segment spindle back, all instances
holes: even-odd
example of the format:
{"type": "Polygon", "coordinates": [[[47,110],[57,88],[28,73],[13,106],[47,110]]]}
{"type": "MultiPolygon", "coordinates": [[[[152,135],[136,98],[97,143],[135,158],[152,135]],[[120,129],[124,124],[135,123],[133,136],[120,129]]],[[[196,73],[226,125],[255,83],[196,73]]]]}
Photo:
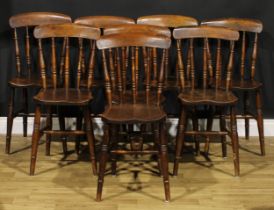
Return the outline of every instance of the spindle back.
{"type": "Polygon", "coordinates": [[[220,27],[224,27],[235,30],[239,31],[241,34],[241,39],[240,44],[241,46],[239,51],[240,57],[240,74],[241,80],[249,79],[254,80],[256,68],[257,53],[258,45],[258,34],[262,32],[263,28],[263,25],[261,21],[252,19],[236,18],[224,18],[222,19],[216,19],[204,21],[200,24],[204,25],[220,27]],[[248,52],[249,49],[251,49],[251,56],[248,52]]]}
{"type": "Polygon", "coordinates": [[[47,24],[53,24],[70,23],[72,19],[68,16],[63,14],[50,12],[29,12],[27,13],[23,13],[12,16],[9,20],[10,27],[12,27],[14,32],[13,33],[15,46],[16,64],[16,70],[17,76],[30,76],[35,69],[32,64],[33,59],[32,54],[34,57],[36,51],[37,43],[33,39],[33,35],[32,31],[35,26],[47,24]]]}
{"type": "Polygon", "coordinates": [[[111,34],[102,36],[97,42],[97,47],[102,51],[103,65],[105,80],[106,93],[109,105],[111,105],[114,97],[119,98],[114,102],[119,103],[148,103],[159,104],[163,86],[164,68],[164,59],[166,51],[170,46],[171,40],[166,36],[142,34],[140,33],[127,33],[122,34],[111,34]],[[151,86],[152,72],[149,64],[150,62],[150,51],[155,48],[159,51],[157,58],[161,64],[158,73],[157,84],[156,88],[151,86]],[[117,66],[113,65],[113,55],[109,53],[109,49],[115,52],[115,57],[117,60],[117,66]],[[125,62],[126,52],[126,47],[129,51],[129,56],[128,67],[125,62]],[[112,78],[111,72],[115,72],[114,82],[110,79],[112,78]],[[130,101],[127,99],[130,98],[130,101]]]}
{"type": "Polygon", "coordinates": [[[91,88],[93,79],[92,80],[95,54],[95,40],[99,39],[100,35],[100,29],[87,26],[68,23],[69,24],[47,25],[37,26],[34,31],[34,36],[38,39],[39,55],[39,62],[43,87],[44,88],[48,88],[50,83],[52,88],[65,88],[67,89],[73,87],[80,88],[81,80],[87,77],[87,82],[86,87],[91,88]],[[89,57],[88,72],[82,72],[83,55],[85,53],[89,53],[89,57]],[[47,46],[49,48],[50,59],[45,58],[47,46]],[[57,46],[62,42],[62,48],[57,46]],[[73,67],[72,63],[76,64],[76,67],[73,67]],[[74,78],[76,81],[72,82],[74,78]],[[50,44],[46,41],[49,40],[50,44]]]}
{"type": "Polygon", "coordinates": [[[213,27],[205,26],[197,26],[199,27],[180,28],[176,28],[173,32],[173,36],[177,42],[177,54],[179,73],[180,85],[183,90],[186,86],[186,81],[188,78],[190,83],[191,88],[199,87],[199,75],[202,75],[202,88],[205,89],[209,88],[209,83],[213,81],[216,83],[214,85],[217,90],[220,86],[222,79],[226,80],[226,90],[229,90],[231,87],[231,76],[233,68],[234,62],[233,58],[234,50],[234,43],[239,37],[239,33],[236,31],[224,28],[213,27]],[[223,42],[230,42],[229,53],[223,53],[222,47],[225,46],[223,42]],[[209,43],[214,41],[216,41],[217,45],[214,53],[213,53],[214,47],[213,49],[209,43]],[[214,67],[212,54],[216,55],[215,65],[214,67]],[[199,47],[199,43],[198,39],[203,41],[202,47],[199,47]],[[202,57],[197,51],[200,49],[202,49],[202,57]],[[189,74],[191,75],[187,75],[187,71],[184,69],[190,68],[189,74]],[[184,49],[184,45],[187,46],[187,53],[182,49],[184,49]],[[190,55],[190,59],[187,59],[188,55],[190,55]],[[227,68],[223,68],[226,64],[227,68]],[[202,68],[201,72],[198,68],[202,68]],[[199,66],[200,63],[203,66],[199,66]]]}

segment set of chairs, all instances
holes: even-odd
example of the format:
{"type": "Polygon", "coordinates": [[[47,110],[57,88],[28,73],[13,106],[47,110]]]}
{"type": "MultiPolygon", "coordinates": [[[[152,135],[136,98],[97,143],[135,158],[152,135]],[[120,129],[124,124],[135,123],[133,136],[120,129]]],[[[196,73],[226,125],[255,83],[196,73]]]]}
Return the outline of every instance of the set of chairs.
{"type": "Polygon", "coordinates": [[[253,117],[257,120],[262,155],[265,155],[261,103],[261,84],[255,80],[258,35],[262,30],[262,23],[257,20],[229,18],[199,22],[191,17],[175,15],[157,15],[141,17],[136,21],[128,17],[105,16],[78,17],[73,24],[70,17],[63,14],[43,12],[34,12],[15,15],[10,18],[10,25],[14,30],[14,35],[17,75],[9,81],[11,93],[9,102],[6,143],[6,153],[10,153],[11,138],[13,119],[18,116],[23,116],[24,137],[27,135],[28,99],[30,90],[34,90],[35,114],[31,154],[30,175],[34,175],[39,141],[42,135],[46,133],[46,155],[50,155],[50,146],[52,135],[60,136],[63,141],[63,151],[67,152],[66,135],[76,136],[76,151],[79,152],[80,136],[85,136],[88,142],[93,174],[98,176],[97,201],[101,200],[107,161],[111,157],[111,172],[116,175],[117,155],[128,154],[137,156],[147,154],[157,155],[159,173],[163,178],[166,202],[170,200],[170,188],[169,183],[167,135],[165,121],[168,115],[162,107],[165,100],[163,94],[166,90],[177,92],[180,110],[175,149],[173,175],[177,176],[179,163],[186,136],[192,136],[195,142],[195,150],[199,154],[200,136],[205,137],[205,151],[208,152],[210,136],[221,136],[223,156],[226,157],[226,135],[231,136],[235,177],[240,175],[239,145],[236,122],[237,117],[235,109],[239,99],[234,93],[243,92],[244,112],[240,116],[246,120],[246,138],[249,138],[249,119],[253,117]],[[97,169],[97,159],[95,153],[95,142],[92,123],[91,104],[96,99],[92,91],[95,86],[104,88],[106,99],[105,111],[100,116],[104,123],[104,134],[99,157],[99,169],[97,169]],[[22,92],[23,108],[18,112],[14,111],[15,91],[22,92]],[[65,117],[76,117],[76,130],[66,130],[65,117]],[[256,96],[256,115],[249,113],[250,96],[253,92],[256,96]],[[212,131],[213,118],[220,118],[220,131],[212,131]],[[207,127],[205,131],[199,129],[198,119],[207,119],[207,127]],[[60,130],[53,130],[52,121],[54,115],[59,119],[60,130]],[[41,116],[46,116],[45,128],[41,128],[41,116]],[[187,129],[188,119],[192,120],[192,129],[187,129]],[[73,111],[65,112],[66,107],[73,111]],[[225,122],[229,120],[229,128],[225,122]],[[237,54],[241,59],[235,59],[237,54]]]}

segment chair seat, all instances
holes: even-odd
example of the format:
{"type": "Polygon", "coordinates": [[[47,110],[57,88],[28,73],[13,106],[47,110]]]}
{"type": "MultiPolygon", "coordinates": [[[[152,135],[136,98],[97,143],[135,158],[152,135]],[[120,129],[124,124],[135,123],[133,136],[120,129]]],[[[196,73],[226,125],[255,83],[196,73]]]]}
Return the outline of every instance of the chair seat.
{"type": "Polygon", "coordinates": [[[246,80],[238,80],[237,82],[237,80],[232,82],[232,89],[239,90],[252,90],[259,89],[262,85],[262,83],[256,81],[246,80]]]}
{"type": "MultiPolygon", "coordinates": [[[[141,103],[153,105],[156,105],[157,99],[157,95],[154,93],[150,93],[150,94],[147,100],[146,99],[146,92],[144,91],[139,91],[136,97],[136,103],[142,104],[141,103]]],[[[123,95],[123,101],[124,105],[125,103],[129,104],[133,103],[133,99],[132,92],[130,91],[126,91],[123,95]]],[[[112,103],[115,104],[120,104],[120,96],[116,94],[115,93],[112,97],[112,103]]],[[[165,99],[166,98],[162,95],[161,94],[160,102],[163,103],[165,99]]]]}
{"type": "Polygon", "coordinates": [[[159,107],[154,105],[138,104],[117,104],[106,108],[105,112],[101,115],[103,120],[110,123],[140,123],[155,122],[163,120],[167,117],[164,111],[159,107]]]}
{"type": "Polygon", "coordinates": [[[38,94],[34,96],[34,100],[39,103],[49,104],[60,105],[77,105],[79,106],[88,104],[92,99],[93,98],[91,92],[91,91],[84,89],[63,89],[57,88],[59,89],[44,89],[40,90],[38,94]]]}
{"type": "Polygon", "coordinates": [[[217,105],[225,105],[237,103],[238,99],[231,91],[220,90],[210,89],[202,90],[204,89],[195,89],[193,90],[189,89],[185,89],[180,93],[178,97],[183,104],[200,105],[206,104],[217,105]]]}
{"type": "Polygon", "coordinates": [[[12,78],[9,82],[10,85],[14,87],[20,87],[24,88],[25,86],[25,88],[30,87],[41,87],[42,85],[41,81],[39,76],[33,76],[29,77],[27,76],[24,76],[20,77],[16,77],[12,78]]]}

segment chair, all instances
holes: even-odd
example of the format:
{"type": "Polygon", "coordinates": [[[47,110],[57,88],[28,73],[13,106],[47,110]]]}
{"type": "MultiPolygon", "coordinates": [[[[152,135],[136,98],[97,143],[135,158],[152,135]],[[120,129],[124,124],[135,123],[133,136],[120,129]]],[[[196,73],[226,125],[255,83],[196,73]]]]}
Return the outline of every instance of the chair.
{"type": "MultiPolygon", "coordinates": [[[[92,27],[100,28],[101,32],[101,36],[103,34],[103,30],[104,28],[122,24],[135,24],[135,20],[127,17],[115,16],[83,16],[85,17],[80,17],[76,19],[75,19],[74,23],[77,24],[86,25],[92,27]]],[[[102,98],[102,94],[104,85],[102,72],[104,72],[100,69],[102,66],[100,62],[101,62],[101,58],[97,56],[99,54],[97,53],[96,53],[94,73],[93,72],[92,82],[94,101],[104,101],[104,98],[102,98]]],[[[102,108],[92,115],[95,117],[98,117],[98,113],[102,113],[103,112],[102,108]]],[[[76,150],[79,151],[80,143],[80,138],[76,143],[76,150]]],[[[96,104],[92,104],[92,108],[93,107],[97,109],[98,105],[96,104]]],[[[83,80],[81,86],[85,86],[86,82],[86,81],[83,80]]],[[[102,103],[98,106],[103,107],[105,106],[102,103]]],[[[79,129],[82,125],[79,123],[78,125],[79,129]]],[[[78,123],[79,122],[81,122],[81,119],[78,119],[78,123]]],[[[85,66],[81,67],[85,69],[85,66]]],[[[94,50],[97,51],[96,47],[94,50]]]]}
{"type": "Polygon", "coordinates": [[[88,78],[86,88],[80,88],[80,86],[82,75],[81,69],[83,46],[85,42],[89,42],[90,54],[90,61],[89,66],[93,66],[95,56],[94,51],[91,50],[95,44],[95,42],[100,36],[100,29],[69,23],[71,24],[48,25],[36,27],[34,31],[34,36],[38,39],[39,51],[39,60],[41,75],[41,80],[44,88],[33,98],[36,104],[35,113],[34,128],[32,138],[31,160],[30,171],[30,175],[34,175],[39,139],[45,133],[50,135],[74,135],[72,136],[84,135],[87,137],[92,165],[93,174],[96,174],[96,163],[94,149],[94,139],[89,107],[92,100],[91,89],[91,76],[93,69],[89,68],[87,75],[88,78]],[[85,123],[85,130],[59,130],[61,131],[52,130],[51,115],[51,110],[52,106],[59,106],[59,110],[66,106],[72,106],[80,108],[83,110],[85,123]],[[65,51],[64,68],[60,69],[61,64],[57,56],[61,54],[58,50],[58,41],[60,38],[62,42],[65,40],[65,51]],[[48,113],[46,127],[40,130],[41,106],[47,107],[48,113]],[[51,54],[50,59],[46,59],[44,55],[47,48],[50,48],[51,54]],[[46,74],[50,74],[51,78],[47,79],[46,74]],[[50,41],[50,47],[46,44],[50,41]],[[51,82],[53,86],[47,86],[51,82]],[[75,66],[72,65],[74,62],[75,66]]]}
{"type": "Polygon", "coordinates": [[[256,120],[257,122],[259,136],[261,155],[265,156],[264,133],[263,118],[261,96],[262,83],[255,80],[256,69],[256,65],[258,42],[258,34],[262,32],[263,27],[262,22],[258,20],[239,18],[222,18],[224,19],[219,19],[204,21],[200,24],[211,26],[224,27],[232,29],[241,32],[241,41],[239,41],[240,47],[236,49],[240,59],[239,65],[236,67],[234,76],[238,79],[232,81],[232,90],[239,93],[242,93],[243,97],[243,105],[244,109],[241,115],[237,115],[237,119],[245,119],[245,138],[249,140],[249,119],[252,118],[256,120]],[[253,92],[256,96],[256,114],[253,114],[250,110],[250,97],[253,92]]]}
{"type": "Polygon", "coordinates": [[[239,176],[240,172],[239,163],[239,158],[238,137],[236,127],[235,105],[237,104],[238,98],[230,91],[232,79],[231,77],[233,68],[234,58],[234,43],[239,37],[239,32],[228,29],[215,27],[207,27],[200,27],[178,28],[173,31],[173,36],[177,41],[177,56],[179,68],[181,91],[178,97],[182,107],[179,120],[178,131],[176,139],[176,148],[173,173],[177,177],[178,171],[179,161],[181,157],[182,146],[186,135],[195,136],[223,136],[228,135],[231,137],[233,153],[234,169],[235,176],[239,176]],[[220,131],[211,131],[211,128],[204,131],[196,129],[192,130],[186,130],[187,114],[200,105],[201,107],[208,106],[213,109],[216,107],[221,110],[220,119],[220,131]],[[191,87],[185,87],[185,71],[186,67],[185,62],[185,54],[184,47],[189,45],[193,45],[189,48],[190,52],[190,67],[191,87]],[[225,109],[229,109],[230,115],[230,129],[227,129],[223,124],[224,117],[223,113],[227,110],[225,109]],[[213,50],[215,51],[216,59],[216,65],[213,66],[212,61],[212,57],[209,57],[209,54],[213,55],[213,50]],[[229,43],[229,53],[222,53],[222,49],[224,49],[228,41],[229,43]],[[221,88],[220,82],[223,78],[226,83],[225,89],[221,88]],[[217,47],[213,48],[210,44],[212,42],[217,42],[217,47]],[[215,84],[214,88],[209,87],[214,78],[215,84]],[[199,46],[199,40],[203,40],[203,46],[199,46]],[[199,52],[202,48],[202,57],[199,52]],[[228,68],[223,68],[226,64],[228,68]]]}
{"type": "MultiPolygon", "coordinates": [[[[137,20],[137,24],[143,24],[148,25],[165,27],[170,28],[172,33],[174,28],[183,27],[197,26],[200,24],[199,23],[195,18],[186,16],[178,15],[152,15],[148,16],[143,16],[138,18],[137,20]]],[[[172,48],[167,52],[165,60],[165,69],[166,67],[165,76],[165,83],[164,87],[167,89],[175,89],[177,90],[179,86],[178,69],[178,64],[173,64],[173,61],[172,56],[173,52],[172,52],[176,47],[172,44],[172,48]]],[[[156,63],[153,58],[153,68],[157,68],[157,63],[156,63]]],[[[156,53],[153,49],[153,56],[154,58],[156,53]]]]}
{"type": "MultiPolygon", "coordinates": [[[[175,57],[172,55],[176,54],[176,47],[175,42],[173,36],[172,37],[173,43],[171,47],[166,55],[165,62],[165,66],[166,70],[165,73],[164,86],[165,90],[164,94],[166,98],[165,110],[169,117],[178,118],[179,109],[180,105],[177,99],[180,87],[179,76],[178,64],[177,60],[174,60],[175,57]]],[[[157,26],[168,27],[172,31],[175,29],[173,28],[198,26],[199,22],[195,18],[186,16],[178,15],[153,15],[149,16],[142,16],[137,19],[137,24],[145,24],[157,26]]],[[[189,82],[190,74],[190,65],[187,66],[186,81],[186,86],[190,86],[189,82]]],[[[199,148],[199,144],[196,138],[192,139],[195,143],[195,151],[198,155],[200,150],[199,148]]],[[[198,122],[195,116],[193,114],[192,119],[192,123],[195,128],[198,126],[198,122]]],[[[153,60],[153,68],[157,68],[157,62],[153,60]]],[[[187,59],[190,64],[190,54],[188,54],[187,59]]],[[[155,51],[153,51],[153,55],[156,55],[155,51]]]]}
{"type": "MultiPolygon", "coordinates": [[[[105,111],[101,116],[104,123],[104,134],[99,165],[99,169],[97,193],[96,201],[101,201],[104,178],[106,165],[109,153],[112,155],[132,154],[130,155],[152,154],[157,155],[160,159],[159,163],[163,177],[165,192],[165,200],[170,201],[167,152],[167,146],[165,128],[165,123],[166,115],[161,107],[161,96],[163,84],[164,72],[164,59],[166,51],[170,45],[170,39],[164,36],[160,36],[137,33],[125,33],[123,34],[111,34],[102,36],[97,42],[97,47],[102,51],[104,78],[105,76],[105,89],[108,104],[105,111]],[[113,139],[112,128],[114,126],[124,125],[125,124],[130,125],[137,124],[141,126],[140,132],[130,132],[129,141],[130,149],[125,149],[124,147],[120,147],[117,141],[120,140],[125,143],[124,139],[113,139]],[[149,63],[150,58],[149,53],[152,48],[157,48],[160,56],[161,55],[158,82],[158,86],[153,88],[151,82],[152,72],[149,63]],[[142,125],[150,125],[154,127],[154,145],[143,150],[144,143],[148,140],[142,132],[142,125]],[[116,53],[117,65],[114,69],[117,77],[114,87],[111,82],[111,70],[107,67],[114,68],[110,65],[112,58],[109,49],[113,49],[116,53]],[[125,59],[125,48],[129,48],[130,56],[129,54],[128,66],[126,66],[125,59]],[[126,70],[126,82],[124,81],[122,75],[126,70]]],[[[115,164],[113,169],[116,170],[115,164]]]]}
{"type": "Polygon", "coordinates": [[[37,44],[33,41],[32,30],[34,26],[46,24],[54,24],[67,23],[71,22],[71,18],[68,16],[63,14],[47,12],[32,12],[28,13],[23,13],[12,16],[9,21],[10,25],[14,30],[15,56],[16,54],[16,76],[11,79],[8,83],[11,92],[10,93],[8,108],[7,128],[6,141],[6,147],[5,151],[8,155],[10,152],[12,131],[13,119],[18,116],[23,117],[23,136],[26,137],[27,135],[27,117],[29,116],[28,109],[28,105],[29,91],[35,88],[39,88],[42,86],[37,69],[35,61],[35,55],[37,44]],[[16,90],[21,91],[22,93],[22,102],[23,100],[22,108],[18,111],[14,111],[14,106],[15,94],[16,90]]]}

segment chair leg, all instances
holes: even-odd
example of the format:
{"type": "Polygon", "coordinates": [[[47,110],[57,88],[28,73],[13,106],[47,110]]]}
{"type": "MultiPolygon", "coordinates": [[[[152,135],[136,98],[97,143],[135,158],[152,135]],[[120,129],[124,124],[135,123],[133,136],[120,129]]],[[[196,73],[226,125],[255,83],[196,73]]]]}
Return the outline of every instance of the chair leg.
{"type": "MultiPolygon", "coordinates": [[[[46,128],[51,130],[52,128],[52,116],[51,107],[49,106],[48,105],[47,110],[46,126],[46,128]]],[[[51,138],[51,135],[50,134],[46,134],[46,156],[50,156],[51,138]]]]}
{"type": "Polygon", "coordinates": [[[41,107],[40,105],[36,105],[35,113],[34,126],[32,137],[31,155],[30,171],[30,175],[34,175],[36,162],[37,156],[38,145],[40,137],[40,125],[41,111],[41,107]]]}
{"type": "Polygon", "coordinates": [[[8,154],[10,154],[10,149],[11,139],[13,123],[13,119],[14,115],[13,117],[14,101],[14,96],[15,90],[12,86],[11,91],[11,92],[9,100],[8,109],[7,126],[6,143],[5,153],[8,154]]]}
{"type": "Polygon", "coordinates": [[[27,137],[27,127],[28,123],[27,125],[28,113],[28,90],[27,88],[23,88],[23,108],[24,112],[23,121],[23,136],[26,137],[27,137]]]}
{"type": "Polygon", "coordinates": [[[235,176],[239,176],[240,174],[240,170],[239,153],[239,144],[237,130],[236,124],[236,120],[235,107],[233,106],[231,106],[230,111],[231,129],[231,136],[232,144],[233,154],[234,168],[234,172],[235,176]]]}
{"type": "Polygon", "coordinates": [[[102,199],[102,191],[103,187],[104,179],[105,170],[108,157],[108,153],[109,139],[109,127],[108,125],[104,125],[104,136],[101,148],[101,152],[99,164],[99,170],[98,179],[97,190],[96,201],[101,201],[102,199]]]}
{"type": "Polygon", "coordinates": [[[173,176],[177,176],[178,172],[179,160],[181,159],[181,155],[182,149],[184,142],[184,132],[186,128],[186,111],[184,107],[182,107],[181,115],[180,115],[178,127],[177,132],[176,140],[175,155],[174,165],[173,172],[173,176]]]}
{"type": "MultiPolygon", "coordinates": [[[[213,112],[212,108],[210,108],[210,115],[207,119],[207,131],[212,131],[213,123],[213,115],[212,111],[213,112]]],[[[210,140],[209,136],[206,136],[206,138],[204,150],[206,156],[208,156],[209,152],[209,148],[210,140]]]]}
{"type": "Polygon", "coordinates": [[[163,179],[165,194],[165,201],[168,202],[170,201],[170,188],[169,179],[168,162],[168,152],[166,134],[165,127],[164,123],[160,123],[160,148],[161,166],[162,171],[163,179]]]}
{"type": "MultiPolygon", "coordinates": [[[[195,113],[193,113],[192,119],[193,129],[194,131],[198,131],[199,128],[198,125],[199,127],[198,123],[198,119],[195,113]]],[[[199,156],[200,154],[200,143],[197,137],[196,136],[192,137],[194,138],[195,146],[195,152],[196,156],[199,156]]]]}
{"type": "Polygon", "coordinates": [[[263,117],[262,113],[262,109],[261,106],[262,108],[261,97],[261,90],[258,90],[256,93],[256,102],[257,116],[257,120],[259,136],[260,143],[261,155],[264,156],[265,154],[265,149],[264,134],[263,117]]]}
{"type": "Polygon", "coordinates": [[[249,95],[248,91],[244,91],[244,98],[243,96],[244,100],[243,101],[244,105],[244,109],[245,123],[245,138],[248,139],[249,139],[249,118],[247,116],[250,105],[249,95]]]}
{"type": "MultiPolygon", "coordinates": [[[[117,137],[118,138],[119,136],[118,135],[120,126],[113,125],[112,127],[111,125],[111,142],[113,145],[115,147],[118,141],[117,137]]],[[[117,171],[117,155],[115,154],[111,154],[111,173],[114,177],[116,175],[117,171]]]]}
{"type": "MultiPolygon", "coordinates": [[[[63,151],[64,155],[66,155],[68,150],[67,147],[67,140],[66,136],[61,136],[62,144],[63,151]]],[[[63,116],[59,116],[58,118],[59,122],[60,130],[64,130],[63,131],[66,129],[65,126],[65,117],[63,116]]]]}
{"type": "MultiPolygon", "coordinates": [[[[221,131],[225,131],[226,127],[226,123],[224,109],[221,109],[221,111],[219,119],[220,129],[221,131]]],[[[222,152],[223,159],[224,158],[228,157],[227,156],[227,151],[226,140],[226,136],[221,136],[222,152]]]]}
{"type": "Polygon", "coordinates": [[[86,134],[88,142],[89,149],[91,162],[92,164],[92,170],[94,175],[97,175],[97,169],[95,155],[95,144],[94,139],[93,128],[91,120],[90,112],[88,107],[85,107],[84,110],[84,116],[86,128],[86,134]]]}
{"type": "MultiPolygon", "coordinates": [[[[156,150],[158,147],[159,149],[160,142],[159,138],[160,140],[159,125],[160,124],[155,123],[151,125],[153,127],[151,127],[153,132],[153,136],[156,150]]],[[[162,174],[162,172],[161,159],[159,155],[157,160],[158,162],[158,166],[160,177],[162,174]]]]}
{"type": "MultiPolygon", "coordinates": [[[[80,154],[80,148],[81,136],[78,136],[76,139],[75,146],[75,150],[78,155],[80,154]]],[[[77,130],[81,130],[82,128],[82,116],[78,116],[76,119],[76,128],[77,130]]]]}

